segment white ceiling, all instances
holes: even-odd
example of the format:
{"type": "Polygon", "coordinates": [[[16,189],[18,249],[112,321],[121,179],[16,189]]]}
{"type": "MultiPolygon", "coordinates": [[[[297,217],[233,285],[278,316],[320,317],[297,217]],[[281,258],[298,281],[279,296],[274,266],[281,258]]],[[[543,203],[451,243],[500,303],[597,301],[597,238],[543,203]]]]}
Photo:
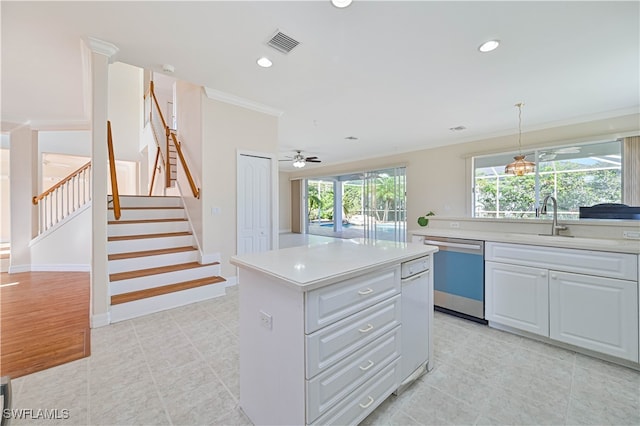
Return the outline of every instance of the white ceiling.
{"type": "Polygon", "coordinates": [[[640,2],[569,2],[355,1],[349,8],[339,9],[324,1],[145,2],[0,2],[2,25],[2,120],[5,131],[13,123],[31,122],[34,127],[50,128],[61,122],[69,127],[86,122],[80,38],[90,36],[115,44],[119,49],[116,60],[159,72],[165,62],[174,66],[176,77],[283,111],[279,129],[279,148],[282,158],[300,148],[305,155],[317,155],[327,164],[469,141],[495,135],[514,134],[517,130],[516,102],[524,101],[523,131],[638,112],[640,105],[640,2]],[[265,44],[278,28],[301,43],[286,56],[265,44]],[[498,38],[503,44],[494,52],[482,54],[476,49],[483,41],[498,38]],[[270,69],[259,68],[254,61],[264,54],[275,63],[270,69]],[[448,128],[465,125],[466,131],[452,132],[448,128]],[[357,136],[357,141],[344,140],[348,136],[357,136]]]}

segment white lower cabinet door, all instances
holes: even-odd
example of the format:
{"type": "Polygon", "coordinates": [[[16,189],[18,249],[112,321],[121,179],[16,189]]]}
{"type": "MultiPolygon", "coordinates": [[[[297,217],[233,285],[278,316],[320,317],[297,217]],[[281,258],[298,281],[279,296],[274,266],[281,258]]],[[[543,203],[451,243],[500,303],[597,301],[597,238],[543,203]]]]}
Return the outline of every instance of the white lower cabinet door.
{"type": "Polygon", "coordinates": [[[638,287],[637,282],[569,273],[549,271],[550,311],[550,338],[631,361],[638,362],[638,287]]]}
{"type": "Polygon", "coordinates": [[[485,266],[485,316],[488,321],[508,326],[525,331],[549,337],[548,271],[544,269],[520,266],[486,261],[485,266]]]}

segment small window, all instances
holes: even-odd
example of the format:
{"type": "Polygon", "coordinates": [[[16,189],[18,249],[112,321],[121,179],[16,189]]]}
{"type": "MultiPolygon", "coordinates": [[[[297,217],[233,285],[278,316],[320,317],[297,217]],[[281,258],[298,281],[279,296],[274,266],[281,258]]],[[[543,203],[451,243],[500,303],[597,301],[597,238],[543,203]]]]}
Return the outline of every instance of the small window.
{"type": "Polygon", "coordinates": [[[513,160],[513,153],[478,157],[473,158],[474,200],[473,216],[481,218],[534,218],[543,198],[548,195],[554,196],[558,202],[558,216],[563,219],[579,219],[579,206],[590,206],[601,203],[622,203],[622,144],[619,140],[605,142],[549,148],[543,148],[527,153],[527,160],[536,162],[536,173],[519,177],[505,174],[504,167],[513,160]]]}

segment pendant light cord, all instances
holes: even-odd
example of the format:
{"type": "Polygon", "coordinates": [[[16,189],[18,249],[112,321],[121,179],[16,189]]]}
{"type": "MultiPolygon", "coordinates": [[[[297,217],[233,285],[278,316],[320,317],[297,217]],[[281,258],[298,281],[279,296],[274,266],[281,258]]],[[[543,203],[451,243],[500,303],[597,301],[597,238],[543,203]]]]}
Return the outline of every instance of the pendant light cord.
{"type": "Polygon", "coordinates": [[[514,105],[518,108],[518,128],[519,132],[518,135],[519,153],[521,156],[522,152],[521,142],[522,126],[522,107],[524,106],[524,102],[520,102],[514,105]]]}

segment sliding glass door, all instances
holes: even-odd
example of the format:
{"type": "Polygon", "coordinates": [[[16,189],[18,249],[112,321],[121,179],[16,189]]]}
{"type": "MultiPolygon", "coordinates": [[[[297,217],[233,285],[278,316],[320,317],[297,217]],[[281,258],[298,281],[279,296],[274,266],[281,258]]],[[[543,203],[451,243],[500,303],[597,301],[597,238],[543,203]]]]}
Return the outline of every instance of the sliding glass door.
{"type": "Polygon", "coordinates": [[[364,234],[365,238],[402,242],[406,241],[406,168],[400,167],[373,171],[364,173],[363,186],[363,200],[364,234]]]}
{"type": "Polygon", "coordinates": [[[344,238],[362,238],[388,240],[402,242],[406,241],[406,169],[401,167],[357,173],[337,175],[306,180],[306,231],[310,234],[344,238]]]}

